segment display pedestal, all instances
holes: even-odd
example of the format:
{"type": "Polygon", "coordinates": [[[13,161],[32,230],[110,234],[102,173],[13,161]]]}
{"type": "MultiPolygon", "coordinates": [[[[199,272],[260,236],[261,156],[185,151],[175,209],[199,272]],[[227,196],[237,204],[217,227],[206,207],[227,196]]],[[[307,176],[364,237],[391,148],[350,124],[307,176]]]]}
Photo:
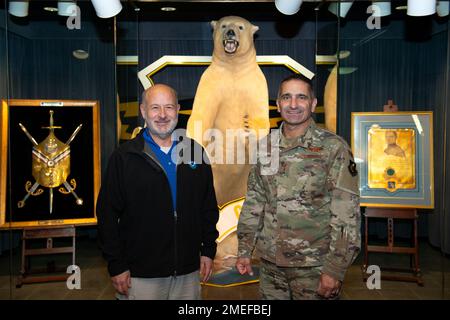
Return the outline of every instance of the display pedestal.
{"type": "Polygon", "coordinates": [[[70,274],[66,274],[67,269],[67,265],[59,268],[53,263],[48,263],[47,268],[39,269],[31,269],[30,256],[40,256],[58,254],[72,254],[72,265],[75,265],[75,238],[76,234],[75,230],[75,226],[65,226],[67,227],[32,228],[26,228],[23,230],[22,243],[22,261],[20,275],[17,280],[16,287],[20,288],[23,284],[60,281],[66,281],[70,274]],[[55,238],[71,238],[71,246],[55,247],[53,240],[55,238]],[[40,239],[46,239],[46,247],[36,248],[29,247],[40,239]],[[65,274],[61,275],[63,271],[65,274]]]}
{"type": "Polygon", "coordinates": [[[364,281],[366,281],[368,277],[366,270],[369,265],[368,259],[369,253],[375,253],[410,254],[410,268],[406,269],[392,268],[383,268],[380,265],[381,273],[381,279],[387,280],[416,282],[419,286],[424,286],[420,271],[418,245],[417,218],[418,218],[416,209],[379,208],[366,208],[365,219],[365,224],[364,263],[362,267],[364,281]],[[369,218],[383,218],[387,219],[387,225],[388,241],[387,245],[369,245],[368,240],[369,218]],[[396,246],[394,242],[394,219],[403,219],[410,220],[413,224],[412,246],[408,247],[396,246]],[[397,274],[386,274],[384,270],[398,273],[399,272],[405,272],[413,274],[409,276],[397,274]]]}

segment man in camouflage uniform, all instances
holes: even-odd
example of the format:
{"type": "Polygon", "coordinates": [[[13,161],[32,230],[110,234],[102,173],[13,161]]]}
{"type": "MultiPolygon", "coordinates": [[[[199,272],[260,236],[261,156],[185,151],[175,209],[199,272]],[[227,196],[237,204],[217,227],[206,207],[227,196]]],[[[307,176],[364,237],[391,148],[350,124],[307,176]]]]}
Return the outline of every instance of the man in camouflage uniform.
{"type": "Polygon", "coordinates": [[[315,109],[317,102],[309,79],[299,75],[292,75],[281,82],[277,100],[278,110],[284,120],[279,130],[275,130],[270,134],[279,136],[268,150],[268,156],[275,147],[279,152],[279,170],[268,174],[260,160],[251,170],[248,181],[248,191],[240,216],[237,230],[239,242],[237,268],[241,274],[248,273],[252,276],[251,258],[255,246],[261,259],[260,280],[260,292],[263,299],[335,299],[339,297],[341,287],[347,268],[352,264],[360,249],[360,220],[359,193],[357,171],[350,149],[344,140],[333,133],[318,127],[311,116],[315,109]]]}

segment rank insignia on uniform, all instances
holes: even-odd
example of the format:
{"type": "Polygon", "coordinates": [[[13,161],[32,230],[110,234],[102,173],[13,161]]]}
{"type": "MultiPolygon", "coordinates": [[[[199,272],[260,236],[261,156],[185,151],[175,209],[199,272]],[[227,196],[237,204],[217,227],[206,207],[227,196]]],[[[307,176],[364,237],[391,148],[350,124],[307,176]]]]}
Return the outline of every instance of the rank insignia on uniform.
{"type": "Polygon", "coordinates": [[[349,163],[348,168],[350,173],[353,177],[357,175],[358,173],[357,169],[356,168],[356,163],[354,161],[350,160],[349,159],[349,163]]]}
{"type": "Polygon", "coordinates": [[[308,149],[309,151],[314,152],[319,152],[323,150],[323,148],[321,147],[309,146],[308,149]]]}

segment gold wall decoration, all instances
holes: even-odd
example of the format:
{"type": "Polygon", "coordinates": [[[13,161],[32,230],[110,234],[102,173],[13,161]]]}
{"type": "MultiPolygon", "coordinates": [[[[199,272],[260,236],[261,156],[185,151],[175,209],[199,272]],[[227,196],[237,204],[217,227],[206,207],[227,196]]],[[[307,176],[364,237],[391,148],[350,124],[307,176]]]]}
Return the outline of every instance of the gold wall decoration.
{"type": "Polygon", "coordinates": [[[35,180],[34,184],[29,188],[31,182],[27,181],[25,185],[26,194],[22,200],[18,201],[17,206],[20,208],[24,207],[26,201],[30,195],[37,196],[43,193],[42,189],[37,191],[38,186],[42,186],[49,189],[49,213],[53,213],[53,189],[62,185],[65,187],[58,190],[65,195],[71,193],[75,197],[77,205],[82,205],[84,201],[75,194],[76,182],[74,178],[71,185],[66,181],[70,173],[70,144],[75,138],[82,126],[82,123],[77,127],[65,144],[55,136],[54,129],[62,129],[62,126],[54,126],[54,111],[50,109],[49,114],[50,119],[48,127],[42,127],[42,129],[47,129],[50,131],[48,135],[42,142],[38,144],[22,123],[18,124],[21,129],[33,145],[32,152],[32,174],[35,180]]]}
{"type": "Polygon", "coordinates": [[[97,223],[95,211],[97,197],[100,187],[100,124],[99,105],[98,101],[76,100],[9,99],[1,101],[0,124],[0,229],[18,229],[32,227],[37,227],[93,225],[97,223]]]}

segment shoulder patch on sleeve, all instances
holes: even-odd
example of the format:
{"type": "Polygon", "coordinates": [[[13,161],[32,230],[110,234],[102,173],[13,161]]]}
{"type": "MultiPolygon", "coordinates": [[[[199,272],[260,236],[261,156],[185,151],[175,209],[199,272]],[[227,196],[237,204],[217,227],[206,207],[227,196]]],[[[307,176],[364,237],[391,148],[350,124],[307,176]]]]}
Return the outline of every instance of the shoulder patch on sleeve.
{"type": "Polygon", "coordinates": [[[344,191],[359,195],[359,181],[357,167],[355,162],[350,151],[347,150],[342,153],[343,161],[341,162],[341,166],[339,170],[338,178],[336,182],[336,188],[340,189],[344,191]]]}
{"type": "Polygon", "coordinates": [[[358,175],[358,172],[356,168],[356,163],[351,159],[350,158],[348,168],[351,175],[354,177],[358,175]]]}

